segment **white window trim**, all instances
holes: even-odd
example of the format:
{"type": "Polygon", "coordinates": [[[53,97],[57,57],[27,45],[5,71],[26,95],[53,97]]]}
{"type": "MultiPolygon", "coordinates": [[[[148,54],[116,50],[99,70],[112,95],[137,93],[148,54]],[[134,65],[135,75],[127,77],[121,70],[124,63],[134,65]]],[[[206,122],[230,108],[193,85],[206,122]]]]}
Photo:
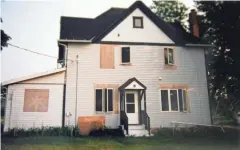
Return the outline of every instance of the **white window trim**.
{"type": "Polygon", "coordinates": [[[188,112],[187,107],[188,107],[187,104],[186,104],[186,110],[184,109],[184,105],[186,100],[186,103],[187,103],[187,90],[186,89],[182,89],[182,96],[183,108],[183,112],[188,112]],[[184,92],[185,91],[186,96],[185,102],[184,100],[183,90],[184,92]]]}
{"type": "Polygon", "coordinates": [[[171,63],[169,62],[170,58],[169,60],[169,55],[170,51],[169,53],[170,49],[171,48],[167,48],[168,58],[168,65],[174,65],[175,60],[174,59],[174,51],[172,47],[171,49],[173,50],[172,54],[173,56],[172,55],[173,59],[173,63],[171,63]]]}
{"type": "Polygon", "coordinates": [[[159,89],[160,99],[160,108],[161,112],[180,112],[180,108],[179,105],[180,107],[179,102],[178,89],[159,89]],[[177,92],[177,99],[178,107],[178,111],[171,110],[171,103],[170,94],[170,90],[176,90],[177,92]],[[162,108],[162,103],[161,94],[161,90],[167,90],[168,92],[168,104],[169,110],[167,111],[163,111],[162,108]]]}
{"type": "Polygon", "coordinates": [[[121,55],[120,53],[121,57],[120,63],[123,64],[131,64],[131,47],[129,46],[121,46],[120,49],[121,47],[120,51],[121,55]],[[122,62],[122,48],[129,48],[129,58],[130,58],[129,62],[122,62]]]}
{"type": "Polygon", "coordinates": [[[112,92],[113,96],[112,94],[112,105],[115,105],[113,104],[114,102],[114,88],[95,88],[95,112],[98,113],[111,113],[114,111],[112,110],[113,111],[108,111],[108,91],[109,89],[112,90],[113,94],[112,92]],[[96,111],[96,90],[102,90],[102,111],[96,111]],[[104,94],[107,94],[107,108],[105,108],[105,95],[103,94],[105,89],[107,90],[107,93],[104,94]],[[104,110],[107,109],[107,111],[104,110]]]}
{"type": "MultiPolygon", "coordinates": [[[[174,48],[169,47],[165,47],[167,48],[164,48],[164,53],[165,53],[165,49],[167,49],[167,51],[168,63],[164,65],[175,65],[175,61],[174,57],[175,59],[174,54],[174,48]],[[169,60],[169,50],[172,49],[173,51],[172,56],[173,54],[173,63],[170,63],[169,60]]],[[[165,58],[165,54],[164,55],[164,60],[165,58]]]]}

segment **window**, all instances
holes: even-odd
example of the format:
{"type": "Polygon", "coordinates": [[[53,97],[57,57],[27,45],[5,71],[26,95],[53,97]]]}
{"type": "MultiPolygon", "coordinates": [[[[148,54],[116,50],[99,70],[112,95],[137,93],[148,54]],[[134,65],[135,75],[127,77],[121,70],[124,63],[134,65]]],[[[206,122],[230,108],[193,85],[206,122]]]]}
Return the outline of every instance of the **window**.
{"type": "Polygon", "coordinates": [[[178,101],[177,94],[177,90],[170,90],[170,97],[171,103],[170,101],[171,105],[171,111],[178,111],[179,110],[178,107],[178,101]]]}
{"type": "Polygon", "coordinates": [[[188,105],[186,93],[186,89],[162,89],[161,91],[160,89],[161,106],[161,110],[164,111],[176,111],[187,112],[188,110],[188,105]]]}
{"type": "Polygon", "coordinates": [[[126,96],[126,112],[129,113],[135,113],[135,109],[134,94],[132,93],[127,93],[126,96]]]}
{"type": "Polygon", "coordinates": [[[173,48],[164,48],[164,54],[165,64],[173,65],[174,63],[174,52],[173,48]]]}
{"type": "Polygon", "coordinates": [[[168,90],[161,90],[161,97],[162,107],[162,111],[169,111],[169,107],[168,96],[168,90]]]}
{"type": "Polygon", "coordinates": [[[188,111],[187,104],[188,106],[187,101],[186,94],[186,90],[184,89],[180,89],[178,90],[179,96],[180,110],[186,112],[188,111]]]}
{"type": "Polygon", "coordinates": [[[113,89],[105,88],[107,89],[97,89],[95,90],[96,94],[95,96],[96,100],[96,111],[99,112],[112,112],[113,110],[113,89]]]}
{"type": "Polygon", "coordinates": [[[143,28],[143,17],[133,17],[133,28],[143,28]]]}
{"type": "Polygon", "coordinates": [[[121,59],[122,63],[130,63],[130,47],[122,47],[121,52],[121,56],[122,58],[121,59]]]}

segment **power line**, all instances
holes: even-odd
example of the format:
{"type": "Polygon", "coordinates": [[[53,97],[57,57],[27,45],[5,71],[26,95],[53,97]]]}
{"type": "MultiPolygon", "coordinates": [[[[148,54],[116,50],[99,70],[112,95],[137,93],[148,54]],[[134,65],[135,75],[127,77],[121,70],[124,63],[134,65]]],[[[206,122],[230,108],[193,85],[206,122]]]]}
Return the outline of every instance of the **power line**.
{"type": "MultiPolygon", "coordinates": [[[[37,52],[24,48],[20,47],[16,45],[14,45],[10,43],[7,44],[9,45],[16,48],[27,51],[28,52],[34,53],[40,55],[52,58],[57,59],[59,58],[54,56],[53,56],[42,53],[37,52]]],[[[65,60],[69,61],[70,60],[72,62],[74,62],[74,60],[68,59],[65,60]]]]}
{"type": "Polygon", "coordinates": [[[25,48],[20,47],[9,43],[7,44],[13,47],[17,48],[30,52],[40,55],[46,56],[52,58],[58,59],[58,57],[53,56],[41,53],[30,50],[29,50],[25,48]]]}

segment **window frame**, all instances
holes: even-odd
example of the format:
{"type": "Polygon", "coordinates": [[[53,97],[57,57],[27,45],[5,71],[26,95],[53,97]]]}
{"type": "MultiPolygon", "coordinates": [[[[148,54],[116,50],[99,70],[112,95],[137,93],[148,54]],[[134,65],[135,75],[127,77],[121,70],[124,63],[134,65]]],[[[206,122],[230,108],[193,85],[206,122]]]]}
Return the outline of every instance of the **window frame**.
{"type": "Polygon", "coordinates": [[[131,64],[131,47],[129,46],[122,46],[121,49],[120,54],[121,52],[121,61],[120,59],[121,64],[129,64],[127,65],[131,64]],[[123,48],[129,48],[129,62],[123,62],[122,59],[123,57],[122,52],[123,48]]]}
{"type": "MultiPolygon", "coordinates": [[[[113,109],[114,103],[113,105],[114,99],[114,88],[106,88],[107,90],[107,111],[104,112],[113,112],[113,111],[114,107],[113,109]],[[109,100],[108,94],[108,90],[112,90],[112,111],[109,111],[108,108],[109,103],[108,98],[109,100]]],[[[106,109],[105,107],[104,111],[106,109]]]]}
{"type": "Polygon", "coordinates": [[[103,106],[104,108],[104,102],[103,104],[104,97],[103,92],[104,94],[103,90],[104,92],[104,88],[97,88],[93,89],[95,90],[95,112],[104,112],[103,106]],[[96,99],[97,101],[96,97],[97,99],[96,94],[97,89],[98,90],[102,90],[102,111],[97,111],[96,108],[97,102],[96,99]]]}
{"type": "Polygon", "coordinates": [[[95,91],[95,112],[98,113],[113,113],[114,111],[114,88],[96,88],[94,89],[95,91]],[[102,90],[102,111],[97,111],[96,108],[97,103],[96,102],[96,90],[102,90]],[[112,111],[108,111],[108,104],[109,106],[108,97],[108,90],[112,90],[112,111]],[[107,108],[105,108],[105,95],[107,95],[107,101],[106,99],[107,103],[107,108]],[[106,90],[107,92],[105,93],[104,91],[106,90]]]}
{"type": "Polygon", "coordinates": [[[169,47],[165,47],[164,50],[164,63],[165,65],[171,65],[171,66],[175,65],[175,59],[174,48],[169,47]],[[169,54],[170,49],[172,49],[172,53],[173,57],[172,55],[173,59],[173,63],[170,63],[169,60],[170,57],[169,56],[170,52],[169,54]],[[168,63],[166,64],[165,61],[165,49],[167,49],[167,53],[168,63]]]}
{"type": "Polygon", "coordinates": [[[183,103],[183,112],[188,112],[188,106],[187,106],[187,89],[182,89],[182,103],[183,103]],[[184,101],[184,94],[183,94],[183,91],[185,91],[185,101],[184,101]],[[186,105],[186,108],[184,109],[184,104],[186,105]],[[186,109],[186,110],[185,110],[186,109]]]}
{"type": "Polygon", "coordinates": [[[160,108],[161,112],[180,112],[179,98],[178,89],[174,89],[176,88],[172,89],[159,89],[160,99],[160,108]],[[169,107],[168,111],[163,111],[162,108],[162,103],[161,90],[167,90],[168,92],[168,107],[169,107]],[[178,110],[176,111],[172,110],[171,107],[171,99],[170,92],[171,90],[175,90],[177,93],[177,98],[178,110]]]}
{"type": "Polygon", "coordinates": [[[126,93],[125,94],[125,105],[124,103],[125,107],[125,111],[127,114],[127,104],[134,104],[134,113],[136,113],[136,110],[135,105],[136,107],[135,102],[135,97],[136,99],[135,94],[134,92],[128,92],[126,93]],[[134,98],[134,102],[127,102],[127,94],[133,94],[134,98]]]}
{"type": "Polygon", "coordinates": [[[144,28],[143,23],[143,17],[139,16],[133,16],[133,28],[137,28],[142,29],[144,28]],[[136,26],[135,21],[136,19],[140,19],[141,25],[142,26],[136,26]]]}

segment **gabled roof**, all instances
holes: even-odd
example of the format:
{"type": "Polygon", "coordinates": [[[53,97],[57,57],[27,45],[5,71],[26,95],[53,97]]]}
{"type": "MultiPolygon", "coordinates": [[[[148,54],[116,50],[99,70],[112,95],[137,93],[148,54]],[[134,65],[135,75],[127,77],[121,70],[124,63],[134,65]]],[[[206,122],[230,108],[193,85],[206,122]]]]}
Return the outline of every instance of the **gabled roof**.
{"type": "Polygon", "coordinates": [[[130,14],[137,8],[138,8],[154,23],[177,45],[194,44],[201,44],[202,42],[197,38],[176,26],[172,24],[166,22],[159,17],[150,10],[144,3],[140,1],[136,1],[136,2],[132,4],[129,8],[125,9],[121,8],[112,8],[108,10],[94,19],[86,18],[61,17],[61,27],[60,40],[92,40],[92,42],[99,42],[109,33],[130,14]]]}
{"type": "Polygon", "coordinates": [[[121,90],[120,91],[125,89],[128,85],[135,81],[136,82],[142,87],[143,87],[146,91],[147,87],[134,77],[129,79],[117,89],[121,90]]]}
{"type": "Polygon", "coordinates": [[[96,35],[100,35],[102,31],[103,31],[120,17],[125,10],[126,9],[118,8],[110,8],[110,9],[93,19],[87,18],[63,17],[65,16],[62,16],[61,19],[61,28],[60,39],[77,40],[88,40],[95,39],[93,38],[98,36],[96,35]]]}
{"type": "Polygon", "coordinates": [[[67,69],[65,68],[59,68],[61,69],[56,69],[49,71],[38,73],[28,76],[15,79],[3,82],[2,85],[4,86],[20,82],[28,80],[37,78],[49,75],[54,74],[65,71],[67,69]]]}

